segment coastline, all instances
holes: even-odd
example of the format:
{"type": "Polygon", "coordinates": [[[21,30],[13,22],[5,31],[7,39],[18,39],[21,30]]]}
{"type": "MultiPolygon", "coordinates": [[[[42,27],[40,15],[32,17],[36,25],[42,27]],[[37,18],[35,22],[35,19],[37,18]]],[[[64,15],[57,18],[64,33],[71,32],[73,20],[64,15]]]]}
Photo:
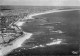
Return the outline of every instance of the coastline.
{"type": "MultiPolygon", "coordinates": [[[[19,48],[17,47],[21,47],[21,43],[22,45],[23,43],[26,39],[29,39],[32,35],[32,33],[30,33],[24,32],[24,36],[19,38],[15,40],[13,45],[11,46],[4,47],[1,49],[0,50],[0,56],[2,56],[10,52],[14,49],[19,48]],[[10,50],[6,50],[7,49],[8,49],[10,50]],[[10,48],[11,48],[12,49],[10,49],[10,48]]],[[[34,19],[33,16],[41,15],[49,13],[53,13],[58,12],[69,11],[76,10],[78,9],[73,9],[69,10],[52,10],[40,13],[36,13],[29,15],[22,20],[33,19],[34,19]]],[[[22,22],[20,26],[17,27],[21,28],[19,27],[22,26],[25,22],[23,20],[23,24],[22,22]]],[[[21,21],[17,21],[16,25],[17,24],[21,22],[21,21]]]]}
{"type": "Polygon", "coordinates": [[[0,52],[3,54],[0,54],[0,56],[2,55],[3,56],[9,53],[13,50],[17,48],[22,47],[22,43],[27,39],[28,39],[33,35],[30,33],[25,34],[27,33],[25,33],[24,37],[20,37],[17,39],[13,41],[13,45],[5,47],[3,47],[3,48],[0,52]]]}
{"type": "Polygon", "coordinates": [[[51,10],[39,13],[36,13],[28,15],[27,18],[32,19],[34,19],[31,17],[36,16],[46,14],[50,13],[54,13],[66,11],[71,11],[76,10],[80,10],[80,9],[71,9],[67,10],[51,10]]]}

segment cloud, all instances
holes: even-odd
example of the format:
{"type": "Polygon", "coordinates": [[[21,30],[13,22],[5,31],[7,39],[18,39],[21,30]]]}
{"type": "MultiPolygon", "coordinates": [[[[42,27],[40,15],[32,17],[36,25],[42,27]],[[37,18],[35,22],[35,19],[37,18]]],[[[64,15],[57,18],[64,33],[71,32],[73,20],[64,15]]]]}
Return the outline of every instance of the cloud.
{"type": "Polygon", "coordinates": [[[70,6],[80,6],[80,0],[68,0],[64,1],[64,4],[62,5],[67,6],[65,5],[70,6]]]}
{"type": "Polygon", "coordinates": [[[39,5],[44,6],[42,5],[46,6],[44,5],[49,6],[80,6],[80,0],[0,0],[1,1],[3,2],[0,4],[9,5],[39,5]]]}

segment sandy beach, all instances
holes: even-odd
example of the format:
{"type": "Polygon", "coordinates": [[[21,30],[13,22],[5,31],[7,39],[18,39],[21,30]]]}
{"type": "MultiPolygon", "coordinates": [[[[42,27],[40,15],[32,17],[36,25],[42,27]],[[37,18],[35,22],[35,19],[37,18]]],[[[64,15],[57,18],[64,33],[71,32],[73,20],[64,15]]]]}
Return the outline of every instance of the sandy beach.
{"type": "Polygon", "coordinates": [[[8,53],[14,49],[21,47],[23,42],[27,39],[28,39],[33,35],[30,33],[25,33],[25,35],[24,36],[17,39],[12,42],[13,45],[9,46],[3,47],[2,48],[0,51],[0,56],[2,56],[8,53]]]}

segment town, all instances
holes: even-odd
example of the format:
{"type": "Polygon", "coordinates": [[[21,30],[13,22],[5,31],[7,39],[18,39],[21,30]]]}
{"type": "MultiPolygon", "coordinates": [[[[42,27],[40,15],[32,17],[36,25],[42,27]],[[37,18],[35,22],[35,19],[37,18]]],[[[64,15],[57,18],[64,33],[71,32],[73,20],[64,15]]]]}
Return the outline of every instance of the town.
{"type": "Polygon", "coordinates": [[[20,28],[15,24],[14,23],[19,20],[19,16],[16,15],[12,16],[14,15],[10,16],[1,16],[0,19],[0,35],[1,37],[0,38],[2,38],[2,42],[1,40],[0,44],[8,43],[9,41],[14,39],[24,34],[23,33],[21,30],[22,29],[18,29],[20,28]]]}

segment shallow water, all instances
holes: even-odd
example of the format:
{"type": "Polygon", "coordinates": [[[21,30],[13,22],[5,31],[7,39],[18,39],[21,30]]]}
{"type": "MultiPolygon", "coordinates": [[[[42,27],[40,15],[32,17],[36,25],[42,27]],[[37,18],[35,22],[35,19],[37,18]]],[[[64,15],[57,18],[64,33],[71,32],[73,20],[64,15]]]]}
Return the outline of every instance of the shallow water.
{"type": "Polygon", "coordinates": [[[22,25],[22,30],[29,33],[32,33],[33,35],[21,45],[23,45],[23,48],[20,48],[15,50],[8,55],[8,56],[12,55],[17,56],[25,55],[23,56],[30,55],[57,55],[55,54],[60,55],[71,55],[75,54],[72,52],[75,52],[77,56],[79,54],[79,50],[80,38],[79,39],[80,35],[80,25],[79,20],[80,22],[80,18],[79,14],[80,16],[79,10],[71,10],[73,11],[62,12],[52,13],[41,15],[33,16],[34,19],[32,20],[28,20],[31,22],[25,22],[23,26],[22,25]]]}
{"type": "MultiPolygon", "coordinates": [[[[69,52],[68,51],[71,52],[73,51],[71,50],[79,51],[79,46],[80,42],[79,38],[80,40],[79,36],[80,38],[80,21],[79,23],[80,19],[80,15],[79,10],[75,10],[73,11],[62,12],[54,13],[45,14],[43,15],[33,16],[34,20],[33,22],[33,20],[29,23],[26,22],[22,27],[23,31],[32,33],[35,35],[32,36],[32,40],[29,40],[33,42],[25,42],[26,45],[32,45],[33,47],[33,43],[35,45],[41,45],[39,44],[46,45],[48,43],[52,42],[51,38],[53,38],[53,40],[60,39],[62,39],[62,43],[61,41],[62,46],[61,48],[62,50],[59,49],[60,52],[61,50],[60,55],[62,51],[65,51],[63,47],[68,48],[68,50],[66,50],[68,52],[65,52],[65,54],[69,52]],[[41,20],[42,23],[44,19],[46,22],[47,23],[43,23],[41,26],[40,20],[38,23],[38,19],[39,21],[41,17],[42,22],[41,20]],[[71,46],[73,43],[74,48],[71,48],[71,46]],[[68,47],[66,47],[66,45],[71,45],[68,47]],[[36,33],[41,32],[38,34],[36,33]]],[[[36,50],[37,52],[37,49],[36,50]]],[[[54,55],[54,52],[53,53],[54,55]]]]}

